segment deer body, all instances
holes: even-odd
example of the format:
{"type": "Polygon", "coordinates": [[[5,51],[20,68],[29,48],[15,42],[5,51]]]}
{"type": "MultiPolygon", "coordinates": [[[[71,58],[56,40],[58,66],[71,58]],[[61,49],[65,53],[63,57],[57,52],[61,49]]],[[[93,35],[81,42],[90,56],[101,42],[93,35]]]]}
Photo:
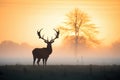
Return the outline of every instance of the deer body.
{"type": "Polygon", "coordinates": [[[47,47],[45,48],[37,48],[33,49],[32,53],[33,55],[33,65],[35,65],[36,58],[37,60],[37,64],[39,65],[40,60],[42,59],[43,61],[43,66],[45,66],[49,57],[49,56],[52,52],[52,44],[57,37],[58,39],[59,34],[59,30],[58,32],[56,31],[57,34],[55,38],[50,40],[51,41],[47,40],[45,40],[42,36],[41,38],[41,34],[40,36],[41,29],[38,33],[39,38],[43,39],[46,44],[47,42],[47,47]]]}
{"type": "Polygon", "coordinates": [[[35,48],[32,52],[34,57],[37,58],[45,58],[51,54],[53,52],[51,51],[47,51],[47,48],[35,48]]]}
{"type": "Polygon", "coordinates": [[[34,58],[33,63],[34,66],[36,59],[38,59],[37,64],[39,65],[40,60],[42,59],[43,61],[43,65],[46,65],[47,60],[49,56],[52,52],[52,49],[51,44],[46,46],[48,47],[46,48],[37,48],[33,49],[32,53],[33,55],[33,60],[34,58]]]}

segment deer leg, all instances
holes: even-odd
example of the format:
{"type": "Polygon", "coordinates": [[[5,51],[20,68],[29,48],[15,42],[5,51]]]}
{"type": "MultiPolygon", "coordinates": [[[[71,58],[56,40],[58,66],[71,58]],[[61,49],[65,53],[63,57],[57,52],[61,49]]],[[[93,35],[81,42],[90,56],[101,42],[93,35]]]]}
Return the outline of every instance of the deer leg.
{"type": "Polygon", "coordinates": [[[36,58],[34,56],[33,59],[33,65],[35,65],[36,58]]]}
{"type": "Polygon", "coordinates": [[[45,64],[45,59],[43,57],[42,61],[43,59],[43,68],[45,64]]]}
{"type": "Polygon", "coordinates": [[[46,58],[45,61],[45,66],[46,66],[48,58],[46,58]]]}
{"type": "Polygon", "coordinates": [[[37,63],[39,67],[40,58],[38,58],[37,63]]]}

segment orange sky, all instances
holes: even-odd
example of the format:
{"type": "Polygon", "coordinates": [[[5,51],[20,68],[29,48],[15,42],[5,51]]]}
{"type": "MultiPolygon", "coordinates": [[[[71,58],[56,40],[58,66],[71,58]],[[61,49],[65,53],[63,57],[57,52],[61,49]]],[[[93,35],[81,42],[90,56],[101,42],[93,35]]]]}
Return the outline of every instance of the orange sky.
{"type": "MultiPolygon", "coordinates": [[[[0,0],[0,42],[6,40],[11,40],[18,43],[26,42],[32,45],[37,45],[37,47],[40,43],[40,39],[39,41],[37,34],[36,36],[36,31],[42,27],[44,27],[49,30],[50,29],[55,27],[59,25],[63,22],[65,18],[65,14],[66,14],[70,11],[75,8],[78,8],[85,12],[89,15],[91,20],[98,28],[98,29],[100,32],[98,36],[98,38],[102,39],[104,44],[107,45],[119,39],[120,39],[120,22],[119,24],[120,18],[120,1],[118,0],[0,0]]],[[[58,43],[59,43],[60,39],[59,39],[55,41],[58,43]]]]}

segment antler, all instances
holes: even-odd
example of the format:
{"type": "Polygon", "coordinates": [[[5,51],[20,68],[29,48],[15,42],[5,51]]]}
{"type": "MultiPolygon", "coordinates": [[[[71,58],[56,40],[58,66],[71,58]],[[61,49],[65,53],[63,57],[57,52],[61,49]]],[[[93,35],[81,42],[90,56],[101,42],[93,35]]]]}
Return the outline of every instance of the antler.
{"type": "Polygon", "coordinates": [[[54,42],[55,39],[59,38],[60,31],[58,29],[58,31],[54,29],[54,30],[56,33],[56,34],[55,38],[50,41],[50,42],[54,42]]]}
{"type": "Polygon", "coordinates": [[[42,38],[40,33],[42,29],[39,31],[37,31],[37,33],[40,39],[41,38],[42,38]]]}
{"type": "Polygon", "coordinates": [[[47,41],[49,40],[44,39],[44,34],[42,37],[41,34],[40,34],[43,29],[39,30],[41,31],[37,31],[37,33],[40,39],[44,40],[45,43],[49,42],[47,41]]]}
{"type": "Polygon", "coordinates": [[[37,33],[40,39],[44,40],[45,44],[46,43],[50,42],[53,43],[55,39],[59,38],[60,31],[58,29],[58,31],[54,29],[54,30],[56,33],[55,38],[50,40],[49,42],[48,38],[47,36],[47,40],[43,38],[45,37],[43,36],[45,35],[41,36],[41,31],[44,29],[40,29],[40,31],[37,31],[37,33]]]}

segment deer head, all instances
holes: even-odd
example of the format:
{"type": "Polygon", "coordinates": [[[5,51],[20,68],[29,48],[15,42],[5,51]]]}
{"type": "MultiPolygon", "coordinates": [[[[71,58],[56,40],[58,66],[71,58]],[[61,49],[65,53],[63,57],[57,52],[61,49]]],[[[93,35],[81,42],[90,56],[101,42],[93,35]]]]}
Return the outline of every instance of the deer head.
{"type": "Polygon", "coordinates": [[[60,31],[58,29],[58,31],[54,29],[54,30],[56,33],[55,38],[50,40],[49,41],[47,37],[47,41],[44,37],[44,36],[45,35],[41,36],[41,31],[43,30],[42,28],[39,32],[38,30],[37,33],[40,39],[44,40],[45,43],[50,44],[48,43],[53,43],[55,39],[59,38],[59,35],[60,31]]]}

